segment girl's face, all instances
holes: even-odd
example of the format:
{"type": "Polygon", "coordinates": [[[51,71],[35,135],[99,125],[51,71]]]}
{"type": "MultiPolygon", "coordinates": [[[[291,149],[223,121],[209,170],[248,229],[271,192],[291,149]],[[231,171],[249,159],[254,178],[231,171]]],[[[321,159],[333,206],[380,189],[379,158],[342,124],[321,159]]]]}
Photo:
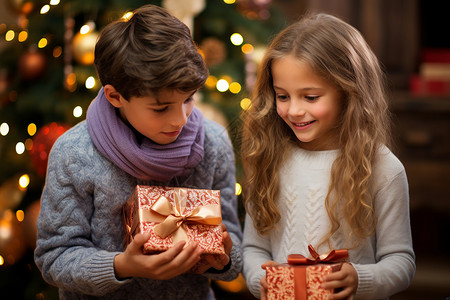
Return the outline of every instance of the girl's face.
{"type": "Polygon", "coordinates": [[[186,123],[194,107],[193,95],[196,91],[190,92],[180,92],[176,90],[163,90],[156,96],[149,96],[137,97],[133,96],[127,101],[123,99],[119,108],[122,118],[130,124],[140,133],[156,143],[163,145],[171,143],[175,141],[179,135],[183,127],[186,123]]]}
{"type": "Polygon", "coordinates": [[[311,69],[309,65],[301,61],[290,55],[274,60],[272,64],[273,87],[276,95],[276,105],[278,114],[294,132],[300,142],[300,147],[309,150],[329,150],[338,148],[338,132],[337,127],[342,108],[342,97],[337,88],[320,77],[311,69]]]}

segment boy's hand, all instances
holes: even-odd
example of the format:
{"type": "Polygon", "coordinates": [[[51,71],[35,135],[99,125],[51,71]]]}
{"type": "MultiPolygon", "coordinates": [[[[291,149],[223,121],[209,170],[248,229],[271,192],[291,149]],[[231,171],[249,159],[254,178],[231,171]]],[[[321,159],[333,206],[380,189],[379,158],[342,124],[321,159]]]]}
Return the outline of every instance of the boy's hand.
{"type": "MultiPolygon", "coordinates": [[[[260,292],[261,300],[266,300],[267,298],[267,289],[268,289],[266,276],[263,276],[260,281],[260,292]]],[[[271,267],[279,265],[280,264],[274,261],[268,261],[261,265],[261,268],[265,270],[267,267],[271,267]]]]}
{"type": "Polygon", "coordinates": [[[201,274],[207,271],[208,269],[213,268],[218,270],[222,270],[230,261],[230,257],[229,257],[233,244],[230,236],[225,226],[222,222],[223,240],[225,254],[219,254],[221,255],[213,254],[206,254],[202,255],[202,258],[200,262],[192,271],[192,272],[197,274],[201,274]]]}
{"type": "Polygon", "coordinates": [[[358,278],[357,273],[353,266],[349,263],[344,263],[340,271],[334,272],[326,276],[324,281],[321,286],[325,289],[335,289],[336,292],[330,297],[327,299],[345,299],[352,300],[356,291],[358,284],[358,278]]]}
{"type": "Polygon", "coordinates": [[[114,259],[114,267],[116,278],[141,277],[162,280],[167,280],[187,272],[200,260],[201,250],[196,242],[183,249],[186,242],[182,241],[176,243],[173,247],[166,251],[159,254],[149,255],[142,254],[142,247],[149,238],[149,233],[144,234],[136,234],[132,242],[129,244],[124,252],[117,255],[114,259]]]}

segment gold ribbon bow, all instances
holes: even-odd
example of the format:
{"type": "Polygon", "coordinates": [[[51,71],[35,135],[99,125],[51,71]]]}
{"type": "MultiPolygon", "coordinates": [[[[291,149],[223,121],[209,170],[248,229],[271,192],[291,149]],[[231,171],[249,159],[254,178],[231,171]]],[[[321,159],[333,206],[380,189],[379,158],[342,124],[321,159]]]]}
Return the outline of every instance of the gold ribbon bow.
{"type": "Polygon", "coordinates": [[[140,209],[140,217],[142,221],[147,221],[159,223],[154,228],[155,234],[164,239],[173,233],[173,241],[174,243],[181,240],[187,240],[187,231],[185,227],[185,222],[190,222],[208,225],[220,225],[222,221],[220,204],[210,204],[196,207],[195,209],[186,212],[187,189],[183,188],[174,188],[173,192],[174,198],[173,205],[165,196],[161,196],[151,207],[150,210],[146,209],[140,209]]]}

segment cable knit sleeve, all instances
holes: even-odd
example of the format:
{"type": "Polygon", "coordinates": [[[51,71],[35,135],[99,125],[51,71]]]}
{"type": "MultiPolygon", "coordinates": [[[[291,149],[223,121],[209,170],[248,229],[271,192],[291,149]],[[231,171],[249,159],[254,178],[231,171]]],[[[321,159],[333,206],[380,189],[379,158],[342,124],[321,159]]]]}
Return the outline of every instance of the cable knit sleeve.
{"type": "Polygon", "coordinates": [[[376,263],[369,264],[365,264],[362,258],[358,263],[353,263],[358,275],[359,284],[356,295],[356,299],[385,299],[407,288],[411,282],[415,273],[415,257],[412,245],[409,211],[409,196],[407,179],[405,171],[400,162],[390,153],[390,159],[378,166],[378,171],[384,175],[378,176],[378,182],[374,185],[382,187],[376,193],[374,202],[375,206],[375,210],[378,220],[375,236],[376,238],[376,243],[372,243],[374,250],[376,263]]]}
{"type": "Polygon", "coordinates": [[[230,235],[233,242],[233,246],[230,254],[231,266],[227,271],[215,273],[204,273],[209,279],[229,281],[235,279],[242,270],[242,253],[241,249],[242,231],[238,216],[237,199],[235,192],[236,181],[235,176],[235,162],[233,148],[227,132],[223,127],[207,119],[205,128],[206,132],[205,143],[205,160],[211,168],[211,164],[215,164],[211,189],[220,190],[221,200],[222,221],[226,227],[230,235]]]}
{"type": "Polygon", "coordinates": [[[270,239],[269,236],[262,236],[256,231],[251,218],[247,213],[245,219],[243,250],[244,264],[243,274],[249,290],[255,297],[260,298],[260,280],[267,273],[261,267],[262,264],[270,260],[273,260],[271,253],[270,239]]]}
{"type": "MultiPolygon", "coordinates": [[[[82,137],[86,131],[84,126],[77,126],[58,139],[50,152],[46,182],[41,199],[41,207],[37,225],[38,230],[37,245],[35,252],[35,261],[46,281],[66,290],[99,296],[116,289],[126,282],[115,279],[113,264],[114,256],[119,252],[99,250],[93,243],[91,229],[94,212],[93,185],[88,179],[97,176],[101,181],[101,174],[85,174],[88,169],[92,170],[95,168],[87,158],[92,150],[82,137]],[[83,167],[87,165],[92,168],[83,167]]],[[[105,222],[104,226],[111,226],[111,223],[105,222]]]]}

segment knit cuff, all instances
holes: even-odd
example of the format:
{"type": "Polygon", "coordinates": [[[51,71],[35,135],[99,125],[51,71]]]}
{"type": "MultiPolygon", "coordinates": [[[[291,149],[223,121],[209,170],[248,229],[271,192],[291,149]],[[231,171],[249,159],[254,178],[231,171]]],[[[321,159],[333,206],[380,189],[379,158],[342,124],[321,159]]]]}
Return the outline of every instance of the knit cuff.
{"type": "Polygon", "coordinates": [[[374,291],[373,280],[374,280],[373,275],[373,273],[370,269],[366,268],[365,269],[363,265],[353,264],[352,264],[356,271],[358,276],[358,286],[355,297],[358,298],[367,299],[369,295],[373,295],[374,291]]]}

